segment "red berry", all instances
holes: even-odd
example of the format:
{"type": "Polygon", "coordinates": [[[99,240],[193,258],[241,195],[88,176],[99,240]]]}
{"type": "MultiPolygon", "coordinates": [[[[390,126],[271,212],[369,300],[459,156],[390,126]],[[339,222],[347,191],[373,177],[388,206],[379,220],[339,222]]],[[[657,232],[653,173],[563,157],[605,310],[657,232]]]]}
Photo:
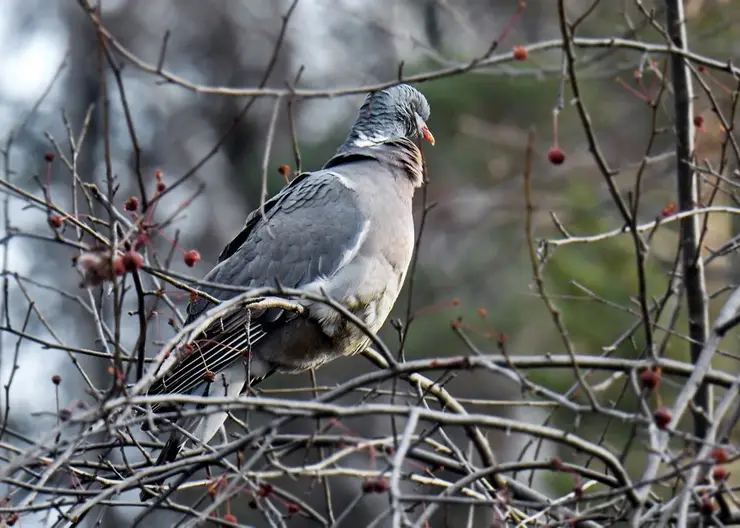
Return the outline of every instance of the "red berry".
{"type": "Polygon", "coordinates": [[[677,207],[675,203],[676,202],[671,202],[661,210],[661,216],[665,217],[672,216],[676,211],[677,207]]]}
{"type": "Polygon", "coordinates": [[[264,497],[268,496],[272,493],[273,489],[273,485],[269,483],[265,483],[267,484],[264,484],[259,488],[257,492],[259,496],[264,497]]]}
{"type": "Polygon", "coordinates": [[[123,254],[122,260],[124,268],[127,272],[132,272],[140,269],[143,264],[143,258],[140,254],[133,250],[130,250],[123,254]]]}
{"type": "Polygon", "coordinates": [[[712,514],[714,510],[714,506],[710,498],[706,496],[704,496],[701,501],[700,511],[704,515],[708,516],[712,514]]]}
{"type": "Polygon", "coordinates": [[[704,121],[704,117],[701,115],[696,115],[693,120],[694,125],[698,128],[702,128],[704,121]]]}
{"type": "Polygon", "coordinates": [[[649,391],[656,389],[659,385],[660,381],[661,369],[652,367],[653,368],[647,368],[642,371],[639,376],[640,381],[643,388],[649,391]]]}
{"type": "Polygon", "coordinates": [[[716,464],[722,464],[726,463],[728,459],[728,455],[727,451],[723,448],[719,447],[714,447],[711,452],[711,456],[716,464]]]}
{"type": "Polygon", "coordinates": [[[561,165],[565,161],[566,157],[563,151],[558,147],[552,147],[548,152],[548,159],[552,164],[557,165],[561,165]]]}
{"type": "Polygon", "coordinates": [[[48,218],[48,222],[51,227],[57,229],[61,227],[63,223],[63,218],[58,215],[50,215],[48,218]]]}
{"type": "Polygon", "coordinates": [[[54,385],[60,385],[62,380],[61,376],[57,375],[53,375],[51,378],[52,381],[54,385]]]}
{"type": "Polygon", "coordinates": [[[20,516],[16,513],[14,512],[9,515],[5,521],[8,527],[9,526],[14,526],[17,521],[18,521],[19,517],[20,516]]]}
{"type": "Polygon", "coordinates": [[[184,260],[185,264],[189,267],[194,267],[196,263],[200,260],[200,255],[198,251],[194,249],[192,249],[184,253],[184,260]]]}
{"type": "Polygon", "coordinates": [[[514,60],[521,61],[526,60],[528,56],[528,53],[525,47],[517,46],[513,48],[513,56],[514,60]]]}
{"type": "Polygon", "coordinates": [[[287,506],[288,514],[290,515],[294,515],[299,514],[301,510],[300,506],[294,503],[289,503],[287,506]]]}
{"type": "Polygon", "coordinates": [[[162,171],[160,169],[156,169],[155,172],[155,179],[158,181],[162,179],[163,175],[162,171]]]}
{"type": "Polygon", "coordinates": [[[376,479],[368,479],[363,482],[362,491],[366,493],[382,493],[390,489],[386,480],[382,478],[378,478],[376,479]]]}
{"type": "Polygon", "coordinates": [[[123,258],[117,255],[112,261],[113,271],[115,275],[120,276],[126,274],[126,269],[123,258]]]}
{"type": "Polygon", "coordinates": [[[44,159],[47,163],[51,163],[54,159],[55,158],[55,154],[51,152],[48,152],[44,154],[44,159]]]}
{"type": "Polygon", "coordinates": [[[671,413],[662,406],[655,411],[653,416],[656,424],[659,429],[665,429],[669,424],[672,418],[671,413]]]}
{"type": "Polygon", "coordinates": [[[284,164],[278,167],[278,171],[280,175],[286,177],[288,176],[290,172],[290,168],[288,165],[284,164]]]}
{"type": "Polygon", "coordinates": [[[553,471],[560,471],[564,470],[564,466],[562,460],[558,458],[552,458],[550,461],[550,465],[553,471]]]}
{"type": "Polygon", "coordinates": [[[712,476],[713,480],[718,483],[726,481],[728,477],[728,473],[723,466],[716,466],[713,471],[712,476]]]}
{"type": "Polygon", "coordinates": [[[223,520],[226,522],[228,522],[236,524],[238,521],[237,517],[231,513],[228,513],[224,515],[223,520]]]}
{"type": "Polygon", "coordinates": [[[160,181],[157,182],[156,188],[159,193],[163,192],[166,190],[166,186],[164,182],[160,181]]]}
{"type": "Polygon", "coordinates": [[[124,205],[124,209],[127,211],[133,212],[137,210],[139,206],[139,201],[137,197],[135,196],[130,196],[126,201],[124,205]]]}

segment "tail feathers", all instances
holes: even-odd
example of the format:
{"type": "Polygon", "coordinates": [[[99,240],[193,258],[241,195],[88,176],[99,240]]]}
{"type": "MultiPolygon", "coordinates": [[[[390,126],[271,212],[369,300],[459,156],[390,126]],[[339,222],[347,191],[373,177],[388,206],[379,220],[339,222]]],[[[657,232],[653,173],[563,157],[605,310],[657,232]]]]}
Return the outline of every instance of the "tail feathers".
{"type": "MultiPolygon", "coordinates": [[[[233,398],[238,397],[246,385],[247,373],[245,366],[242,362],[237,362],[220,373],[212,383],[204,383],[203,388],[194,393],[204,396],[210,396],[233,398]]],[[[206,415],[183,420],[180,426],[198,440],[198,445],[208,443],[224,424],[228,414],[224,411],[217,411],[206,415]]],[[[180,431],[176,430],[171,433],[155,463],[155,466],[170,463],[174,461],[190,439],[180,431]]],[[[251,380],[250,385],[254,386],[276,372],[277,368],[270,368],[259,377],[251,380]]],[[[144,501],[154,493],[142,489],[139,500],[144,501]]],[[[151,483],[157,485],[163,484],[164,479],[151,483]]]]}

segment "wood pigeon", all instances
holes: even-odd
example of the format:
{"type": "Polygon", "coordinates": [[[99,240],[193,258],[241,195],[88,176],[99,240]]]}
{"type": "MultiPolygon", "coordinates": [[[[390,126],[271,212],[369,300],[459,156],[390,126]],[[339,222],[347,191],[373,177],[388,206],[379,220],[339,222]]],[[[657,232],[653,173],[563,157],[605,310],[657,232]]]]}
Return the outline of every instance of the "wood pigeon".
{"type": "MultiPolygon", "coordinates": [[[[411,260],[414,243],[412,200],[415,189],[423,184],[422,153],[413,140],[419,136],[434,144],[434,139],[426,124],[431,110],[425,97],[412,86],[401,84],[368,95],[345,142],[320,171],[302,173],[276,195],[248,216],[245,227],[223,250],[215,267],[204,277],[206,282],[239,286],[247,289],[277,286],[306,290],[339,302],[377,333],[398,297],[411,260]]],[[[326,304],[302,300],[304,314],[273,308],[259,312],[244,310],[227,320],[217,321],[192,342],[193,351],[178,358],[173,368],[150,387],[149,394],[191,394],[233,397],[275,372],[296,373],[317,367],[338,357],[360,353],[370,344],[367,335],[326,304]]],[[[226,412],[218,412],[179,425],[206,444],[226,421],[226,412]]],[[[185,442],[182,434],[174,431],[167,442],[156,463],[173,462],[185,442]]],[[[213,304],[200,297],[188,305],[188,324],[203,314],[213,304]]],[[[203,291],[222,301],[240,293],[206,286],[203,291]]],[[[172,405],[153,406],[153,412],[173,411],[172,405]]]]}

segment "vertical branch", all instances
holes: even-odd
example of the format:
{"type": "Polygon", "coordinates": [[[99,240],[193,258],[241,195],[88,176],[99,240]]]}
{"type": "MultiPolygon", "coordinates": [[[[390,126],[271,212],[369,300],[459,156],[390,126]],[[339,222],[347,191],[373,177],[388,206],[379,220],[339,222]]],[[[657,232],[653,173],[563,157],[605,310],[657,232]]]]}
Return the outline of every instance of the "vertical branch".
{"type": "MultiPolygon", "coordinates": [[[[692,166],[692,158],[694,149],[692,128],[693,118],[693,93],[689,67],[680,54],[676,53],[670,56],[674,98],[676,141],[677,178],[677,205],[681,212],[693,210],[698,202],[698,180],[692,166]]],[[[707,335],[708,321],[707,296],[704,272],[699,243],[699,222],[698,215],[690,215],[680,220],[680,247],[687,304],[691,359],[693,364],[709,363],[711,357],[700,358],[707,335]]],[[[667,31],[673,45],[680,50],[688,51],[684,9],[681,0],[666,0],[667,31]]],[[[711,388],[703,382],[694,395],[693,400],[696,407],[694,411],[694,433],[699,438],[704,438],[712,413],[711,388]]]]}

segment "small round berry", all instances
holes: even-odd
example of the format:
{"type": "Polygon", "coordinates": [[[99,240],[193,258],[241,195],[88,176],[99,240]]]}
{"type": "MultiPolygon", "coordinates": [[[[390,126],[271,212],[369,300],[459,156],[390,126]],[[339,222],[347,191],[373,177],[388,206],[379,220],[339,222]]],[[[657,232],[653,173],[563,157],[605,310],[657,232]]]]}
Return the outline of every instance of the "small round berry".
{"type": "Polygon", "coordinates": [[[714,511],[714,506],[711,499],[705,495],[701,501],[700,510],[703,515],[708,516],[712,515],[714,511]]]}
{"type": "Polygon", "coordinates": [[[210,383],[214,382],[216,378],[216,374],[212,371],[208,370],[204,373],[204,377],[203,375],[205,381],[210,383]]]}
{"type": "Polygon", "coordinates": [[[11,526],[11,527],[15,525],[19,518],[19,516],[17,513],[13,512],[5,519],[5,524],[7,524],[7,526],[11,526]]]}
{"type": "Polygon", "coordinates": [[[231,513],[228,513],[224,515],[223,520],[226,522],[232,523],[236,524],[238,521],[237,517],[231,513]]]}
{"type": "Polygon", "coordinates": [[[661,370],[658,368],[646,368],[640,373],[639,377],[641,385],[645,390],[651,391],[657,388],[660,384],[660,380],[661,370]]]}
{"type": "Polygon", "coordinates": [[[287,164],[283,164],[278,167],[278,173],[284,177],[288,176],[290,172],[290,168],[287,164]]]}
{"type": "Polygon", "coordinates": [[[115,275],[120,276],[124,275],[126,272],[126,268],[123,257],[119,256],[115,256],[112,262],[113,271],[115,275]]]}
{"type": "Polygon", "coordinates": [[[164,182],[160,181],[158,181],[156,186],[156,190],[161,193],[165,191],[166,190],[166,186],[164,182]]]}
{"type": "Polygon", "coordinates": [[[564,466],[562,460],[558,458],[552,458],[550,461],[550,466],[553,471],[560,471],[564,470],[564,466]]]}
{"type": "Polygon", "coordinates": [[[712,473],[712,477],[714,481],[718,483],[726,481],[728,477],[728,473],[723,466],[716,466],[712,473]]]}
{"type": "Polygon", "coordinates": [[[696,115],[693,120],[694,126],[701,129],[704,123],[704,117],[701,115],[696,115]]]}
{"type": "Polygon", "coordinates": [[[299,514],[301,510],[300,506],[294,503],[289,503],[287,506],[288,514],[290,515],[294,515],[299,514]]]}
{"type": "Polygon", "coordinates": [[[657,427],[660,429],[666,429],[670,422],[672,418],[671,414],[668,410],[663,407],[659,407],[654,413],[653,417],[657,427]]]}
{"type": "Polygon", "coordinates": [[[548,152],[548,158],[549,162],[555,165],[560,165],[565,162],[566,157],[565,153],[558,147],[551,147],[548,152]]]}
{"type": "Polygon", "coordinates": [[[259,488],[257,492],[259,496],[264,497],[266,497],[270,495],[273,491],[273,485],[269,483],[265,483],[259,488]]]}
{"type": "Polygon", "coordinates": [[[137,210],[139,206],[139,199],[135,196],[130,196],[126,201],[124,205],[124,208],[126,211],[133,212],[137,210]]]}
{"type": "Polygon", "coordinates": [[[513,48],[513,56],[514,60],[521,61],[523,61],[527,59],[528,55],[526,48],[519,46],[517,46],[513,48]]]}
{"type": "Polygon", "coordinates": [[[133,250],[129,250],[123,255],[122,259],[125,271],[131,272],[135,271],[141,268],[143,264],[143,257],[137,252],[133,250]]]}
{"type": "Polygon", "coordinates": [[[55,158],[55,154],[51,152],[48,152],[44,154],[44,159],[47,163],[51,163],[55,158]]]}
{"type": "Polygon", "coordinates": [[[53,375],[51,378],[51,380],[54,385],[59,386],[61,383],[62,379],[60,375],[53,375]]]}
{"type": "Polygon", "coordinates": [[[714,447],[711,452],[711,456],[716,464],[725,464],[728,460],[728,453],[724,448],[720,447],[714,447]]]}
{"type": "Polygon", "coordinates": [[[154,175],[156,180],[158,181],[162,180],[163,174],[162,170],[160,169],[156,169],[154,175]]]}
{"type": "Polygon", "coordinates": [[[48,220],[47,218],[48,223],[52,228],[56,229],[60,228],[63,224],[63,219],[61,216],[53,214],[54,215],[49,215],[48,220]]]}
{"type": "Polygon", "coordinates": [[[200,255],[198,251],[194,249],[192,249],[184,253],[184,260],[185,264],[189,267],[194,267],[200,259],[200,255]]]}

